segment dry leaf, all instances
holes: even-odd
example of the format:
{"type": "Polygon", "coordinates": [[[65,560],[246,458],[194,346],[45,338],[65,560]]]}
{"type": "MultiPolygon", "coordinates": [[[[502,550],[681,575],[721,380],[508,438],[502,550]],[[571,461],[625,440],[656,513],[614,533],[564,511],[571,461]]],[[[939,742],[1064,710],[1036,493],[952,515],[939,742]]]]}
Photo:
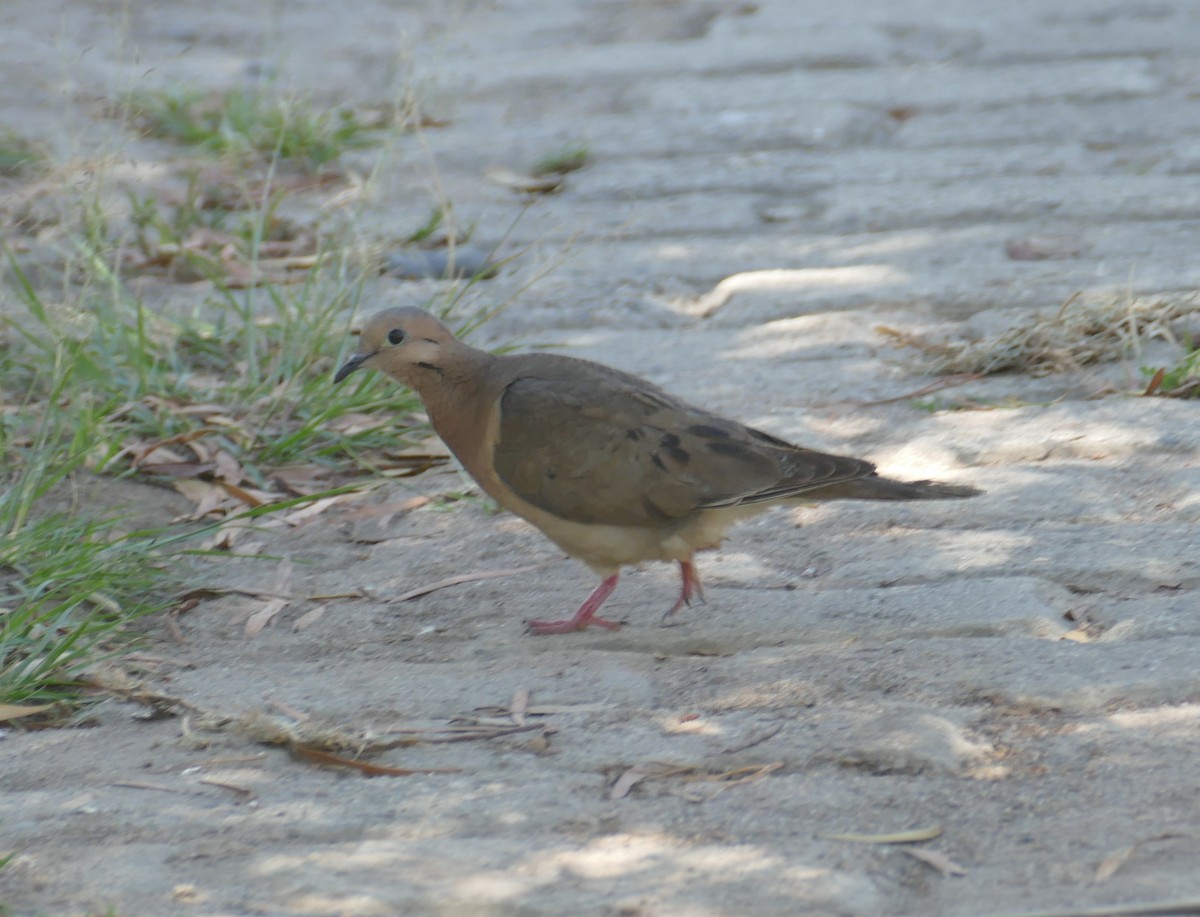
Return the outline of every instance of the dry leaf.
{"type": "Polygon", "coordinates": [[[633,766],[621,774],[610,790],[609,799],[614,800],[624,798],[636,784],[647,778],[659,772],[655,765],[642,764],[633,766]]]}
{"type": "Polygon", "coordinates": [[[1139,839],[1129,846],[1116,851],[1104,859],[1097,868],[1093,881],[1099,883],[1105,882],[1121,869],[1141,845],[1167,840],[1190,839],[1193,835],[1173,832],[1167,832],[1157,835],[1139,839]]]}
{"type": "Polygon", "coordinates": [[[195,510],[182,519],[189,521],[198,520],[214,512],[228,497],[219,486],[207,482],[194,479],[183,479],[174,481],[173,487],[195,505],[195,510]]]}
{"type": "Polygon", "coordinates": [[[294,745],[289,748],[295,757],[325,766],[347,767],[357,770],[365,776],[404,776],[457,773],[462,772],[457,769],[410,769],[373,764],[344,757],[333,753],[299,745],[294,745]]]}
{"type": "Polygon", "coordinates": [[[902,848],[902,852],[915,859],[939,871],[944,877],[963,876],[967,873],[966,869],[945,854],[939,851],[920,848],[902,848]]]}
{"type": "Polygon", "coordinates": [[[274,596],[267,600],[259,610],[250,615],[244,626],[244,634],[249,637],[254,637],[273,621],[289,603],[290,599],[285,597],[290,589],[293,567],[291,559],[286,556],[280,563],[277,569],[274,584],[274,596]]]}
{"type": "Polygon", "coordinates": [[[328,429],[348,436],[381,428],[394,422],[392,418],[380,413],[369,414],[365,413],[348,412],[328,421],[325,425],[328,429]]]}
{"type": "Polygon", "coordinates": [[[0,704],[0,722],[5,722],[42,713],[53,709],[54,704],[32,705],[20,705],[0,704]]]}
{"type": "Polygon", "coordinates": [[[328,607],[327,605],[320,605],[307,612],[295,621],[293,625],[293,631],[298,632],[305,630],[320,619],[324,614],[328,607]]]}
{"type": "Polygon", "coordinates": [[[275,469],[272,473],[272,483],[276,484],[294,495],[306,496],[329,488],[332,478],[330,469],[316,464],[293,465],[275,469]]]}
{"type": "Polygon", "coordinates": [[[1046,234],[1022,239],[1012,239],[1006,242],[1005,250],[1009,259],[1019,261],[1062,260],[1078,257],[1086,246],[1077,238],[1067,235],[1046,234]]]}
{"type": "Polygon", "coordinates": [[[291,526],[298,526],[307,522],[331,508],[341,503],[360,499],[365,495],[365,491],[353,491],[316,500],[299,509],[287,514],[282,517],[282,522],[291,526]]]}
{"type": "Polygon", "coordinates": [[[240,501],[252,507],[262,506],[282,499],[282,495],[252,488],[244,488],[226,481],[220,481],[219,487],[240,501]]]}
{"type": "Polygon", "coordinates": [[[1159,368],[1154,374],[1143,393],[1146,397],[1154,395],[1161,386],[1165,378],[1166,372],[1166,368],[1159,368]]]}
{"type": "Polygon", "coordinates": [[[411,590],[391,599],[390,603],[397,603],[407,601],[433,592],[446,587],[482,580],[506,577],[533,571],[539,568],[545,564],[537,564],[524,567],[491,571],[484,571],[456,576],[441,580],[431,584],[411,590]]]}
{"type": "Polygon", "coordinates": [[[252,798],[256,795],[251,789],[228,783],[223,782],[208,778],[202,778],[197,782],[204,784],[231,791],[243,798],[252,798]]]}
{"type": "Polygon", "coordinates": [[[942,826],[937,825],[929,827],[887,834],[859,834],[855,833],[833,834],[818,834],[821,839],[871,844],[901,844],[916,843],[931,840],[941,836],[943,832],[942,826]]]}
{"type": "Polygon", "coordinates": [[[520,174],[507,169],[496,167],[486,170],[485,174],[488,179],[500,185],[522,193],[549,193],[559,190],[564,184],[564,177],[558,174],[535,177],[520,174]]]}
{"type": "Polygon", "coordinates": [[[724,754],[733,754],[755,746],[764,742],[778,734],[782,730],[784,723],[780,722],[753,736],[740,743],[728,747],[722,750],[724,754]]]}
{"type": "Polygon", "coordinates": [[[518,689],[514,693],[510,706],[510,712],[512,720],[518,725],[524,725],[526,721],[526,715],[528,710],[529,698],[529,693],[528,689],[518,689]]]}
{"type": "MultiPolygon", "coordinates": [[[[200,544],[203,550],[225,551],[231,550],[236,542],[246,533],[252,531],[251,527],[236,523],[220,525],[216,532],[200,544]]],[[[239,553],[246,555],[260,552],[265,546],[260,543],[256,551],[249,546],[244,547],[239,553]]]]}
{"type": "Polygon", "coordinates": [[[259,610],[251,614],[247,619],[244,626],[244,632],[247,637],[255,637],[277,617],[289,603],[287,599],[279,598],[274,598],[265,602],[259,610]]]}
{"type": "Polygon", "coordinates": [[[228,484],[237,485],[244,479],[245,474],[239,462],[227,451],[223,449],[218,449],[214,458],[216,476],[228,484]]]}
{"type": "Polygon", "coordinates": [[[162,445],[147,447],[132,459],[133,466],[139,468],[145,465],[183,465],[192,464],[185,455],[181,453],[162,445]]]}
{"type": "Polygon", "coordinates": [[[211,463],[177,462],[155,462],[138,464],[139,470],[147,474],[153,474],[179,478],[196,478],[209,474],[215,470],[216,466],[211,463]]]}
{"type": "Polygon", "coordinates": [[[380,518],[389,519],[393,516],[419,508],[430,503],[431,499],[425,496],[417,496],[404,500],[387,502],[379,504],[356,507],[345,511],[338,516],[339,521],[359,521],[380,518]]]}
{"type": "Polygon", "coordinates": [[[1093,879],[1094,883],[1100,883],[1108,880],[1129,860],[1136,850],[1138,845],[1134,844],[1115,852],[1107,857],[1099,864],[1093,879]]]}

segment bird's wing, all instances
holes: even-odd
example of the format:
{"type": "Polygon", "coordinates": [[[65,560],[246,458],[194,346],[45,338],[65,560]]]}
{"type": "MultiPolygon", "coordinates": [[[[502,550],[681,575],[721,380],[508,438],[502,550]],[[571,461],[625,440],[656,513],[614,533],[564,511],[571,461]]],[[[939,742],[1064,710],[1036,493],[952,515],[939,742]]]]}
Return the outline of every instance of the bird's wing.
{"type": "Polygon", "coordinates": [[[577,522],[629,526],[663,526],[702,509],[787,498],[823,486],[872,474],[873,466],[868,462],[814,452],[690,406],[633,377],[585,361],[570,361],[566,372],[516,378],[500,396],[500,420],[492,457],[498,478],[524,500],[559,517],[577,522]]]}

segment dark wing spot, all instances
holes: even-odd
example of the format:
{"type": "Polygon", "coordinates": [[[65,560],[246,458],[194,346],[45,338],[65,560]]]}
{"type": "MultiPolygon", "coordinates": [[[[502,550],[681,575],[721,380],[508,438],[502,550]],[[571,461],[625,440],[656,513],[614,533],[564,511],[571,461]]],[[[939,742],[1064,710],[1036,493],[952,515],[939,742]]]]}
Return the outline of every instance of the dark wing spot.
{"type": "Polygon", "coordinates": [[[660,470],[666,472],[666,467],[657,453],[651,453],[651,459],[654,465],[660,470]]]}
{"type": "Polygon", "coordinates": [[[690,454],[680,446],[680,439],[677,435],[670,433],[664,433],[660,440],[660,446],[673,461],[684,466],[690,462],[690,454]]]}
{"type": "Polygon", "coordinates": [[[641,439],[643,435],[642,431],[636,428],[632,428],[626,431],[627,438],[633,441],[637,441],[641,439]]]}
{"type": "Polygon", "coordinates": [[[666,451],[670,458],[677,463],[681,465],[687,465],[690,461],[690,454],[682,448],[678,447],[669,447],[666,451]]]}
{"type": "Polygon", "coordinates": [[[731,436],[728,432],[720,428],[714,426],[703,424],[696,424],[688,427],[686,432],[699,436],[704,437],[726,439],[731,436]]]}

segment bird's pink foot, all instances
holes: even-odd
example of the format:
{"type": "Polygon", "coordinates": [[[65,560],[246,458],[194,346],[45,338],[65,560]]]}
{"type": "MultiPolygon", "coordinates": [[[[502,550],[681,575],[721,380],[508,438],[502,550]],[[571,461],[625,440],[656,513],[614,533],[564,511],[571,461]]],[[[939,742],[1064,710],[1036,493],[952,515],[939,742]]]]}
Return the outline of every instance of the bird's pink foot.
{"type": "Polygon", "coordinates": [[[704,604],[704,589],[694,564],[690,561],[679,561],[682,583],[679,597],[676,602],[664,616],[664,620],[669,619],[685,606],[691,606],[694,598],[699,604],[704,604]]]}
{"type": "Polygon", "coordinates": [[[616,587],[618,580],[618,574],[614,574],[602,581],[590,595],[572,618],[555,621],[527,621],[527,627],[530,633],[536,635],[562,634],[584,629],[593,625],[612,630],[620,630],[620,623],[597,617],[595,613],[616,587]]]}

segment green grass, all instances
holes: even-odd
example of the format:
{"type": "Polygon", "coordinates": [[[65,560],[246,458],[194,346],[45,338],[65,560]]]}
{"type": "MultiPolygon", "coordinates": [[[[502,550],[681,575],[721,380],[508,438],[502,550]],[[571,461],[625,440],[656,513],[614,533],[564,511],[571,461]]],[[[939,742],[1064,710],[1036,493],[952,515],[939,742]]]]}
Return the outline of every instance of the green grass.
{"type": "Polygon", "coordinates": [[[39,145],[9,128],[0,126],[0,176],[18,176],[43,168],[46,162],[45,153],[39,145]]]}
{"type": "Polygon", "coordinates": [[[77,394],[77,346],[65,341],[47,361],[29,370],[35,389],[44,392],[44,400],[29,400],[22,406],[37,419],[23,425],[23,412],[7,413],[0,429],[0,678],[0,703],[53,701],[76,695],[79,673],[98,658],[120,647],[123,628],[135,618],[163,607],[164,600],[158,586],[163,576],[154,563],[145,537],[117,534],[119,520],[46,509],[66,493],[69,480],[86,466],[93,448],[93,429],[83,411],[57,409],[77,394]]]}
{"type": "Polygon", "coordinates": [[[1200,346],[1188,335],[1184,340],[1185,351],[1176,364],[1170,367],[1141,367],[1142,373],[1152,380],[1150,393],[1173,397],[1200,398],[1200,346]]]}
{"type": "Polygon", "coordinates": [[[534,164],[531,170],[531,175],[538,176],[554,174],[564,174],[581,169],[587,165],[590,160],[590,147],[586,144],[572,144],[547,155],[534,164]]]}
{"type": "Polygon", "coordinates": [[[353,346],[345,323],[361,292],[361,280],[333,267],[294,287],[235,292],[215,285],[211,300],[186,319],[167,319],[130,291],[101,255],[81,241],[79,273],[89,277],[68,302],[48,301],[11,254],[0,298],[0,484],[0,680],[0,703],[32,702],[71,696],[82,668],[122,645],[122,634],[133,619],[162,608],[172,583],[163,571],[164,540],[152,534],[120,535],[120,520],[63,504],[81,475],[136,473],[131,458],[141,447],[173,437],[187,438],[235,458],[251,486],[267,489],[272,470],[290,463],[325,463],[333,467],[371,467],[405,442],[401,419],[416,408],[415,398],[377,374],[363,374],[354,385],[332,386],[331,375],[339,358],[353,346]],[[335,421],[349,414],[376,415],[382,423],[375,428],[341,427],[335,421]]]}
{"type": "Polygon", "coordinates": [[[281,97],[265,90],[247,91],[236,89],[217,94],[185,89],[138,93],[128,102],[129,119],[149,135],[207,151],[214,154],[239,158],[269,157],[316,168],[337,160],[344,151],[369,147],[378,141],[378,131],[385,124],[367,120],[350,108],[320,108],[311,99],[281,97]]]}
{"type": "MultiPolygon", "coordinates": [[[[361,373],[334,387],[332,373],[354,346],[348,320],[358,310],[373,271],[354,262],[348,242],[318,226],[295,226],[277,213],[287,188],[322,188],[330,170],[284,186],[275,181],[289,161],[311,171],[333,162],[345,151],[375,142],[378,127],[351,111],[319,110],[306,102],[242,92],[207,95],[179,92],[140,96],[132,110],[143,131],[226,157],[213,195],[193,177],[183,198],[131,192],[121,201],[98,182],[95,195],[71,193],[75,219],[63,220],[58,250],[9,251],[0,241],[0,704],[80,699],[80,674],[97,660],[124,649],[134,620],[167,607],[200,562],[196,527],[130,533],[117,508],[94,507],[75,495],[99,476],[137,477],[170,488],[168,469],[217,488],[224,480],[213,455],[234,462],[242,483],[266,495],[263,506],[223,506],[224,519],[253,519],[366,483],[352,476],[410,467],[398,453],[428,433],[413,417],[420,405],[414,395],[377,373],[361,373]],[[330,490],[313,496],[279,483],[294,466],[319,469],[330,490]],[[156,448],[173,451],[180,460],[141,461],[156,448]],[[177,300],[166,288],[174,280],[191,284],[177,300]]],[[[507,303],[463,309],[472,282],[456,285],[428,307],[454,316],[457,333],[470,333],[507,303]]],[[[448,202],[416,233],[427,241],[447,231],[448,202]]],[[[193,149],[192,174],[213,175],[193,149]]]]}

